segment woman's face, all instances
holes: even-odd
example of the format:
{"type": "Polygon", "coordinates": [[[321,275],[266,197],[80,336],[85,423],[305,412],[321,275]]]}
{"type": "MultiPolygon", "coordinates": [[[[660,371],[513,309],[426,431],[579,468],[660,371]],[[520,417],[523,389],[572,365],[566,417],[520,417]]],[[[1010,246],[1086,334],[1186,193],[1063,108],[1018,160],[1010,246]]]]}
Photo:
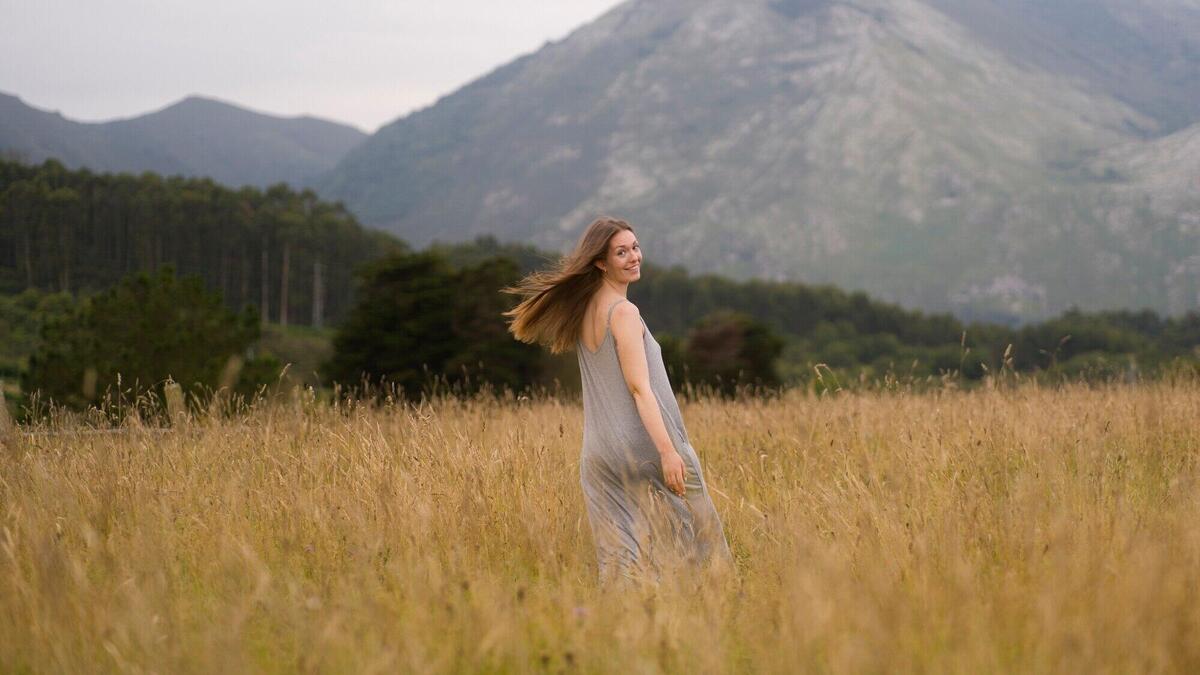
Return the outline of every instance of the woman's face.
{"type": "Polygon", "coordinates": [[[642,252],[635,235],[630,230],[621,230],[609,240],[608,253],[603,261],[597,261],[596,265],[602,269],[606,277],[615,282],[622,283],[629,283],[640,279],[642,252]]]}

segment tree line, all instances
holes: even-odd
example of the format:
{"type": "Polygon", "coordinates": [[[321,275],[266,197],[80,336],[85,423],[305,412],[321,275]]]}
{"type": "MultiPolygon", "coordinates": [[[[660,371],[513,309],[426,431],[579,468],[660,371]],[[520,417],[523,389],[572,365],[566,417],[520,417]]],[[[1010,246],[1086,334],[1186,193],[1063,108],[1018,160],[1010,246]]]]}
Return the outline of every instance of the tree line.
{"type": "MultiPolygon", "coordinates": [[[[232,190],[202,179],[69,171],[50,160],[38,167],[0,161],[0,354],[0,376],[19,377],[27,391],[44,390],[81,405],[93,403],[118,372],[135,372],[142,381],[185,373],[199,389],[219,386],[230,358],[248,366],[236,385],[244,390],[266,380],[274,362],[254,350],[259,332],[248,329],[248,321],[335,326],[332,355],[320,368],[324,384],[355,385],[368,380],[393,384],[403,396],[417,397],[433,377],[473,390],[486,383],[517,390],[554,379],[570,370],[537,348],[513,340],[500,313],[516,301],[498,291],[528,272],[545,266],[559,254],[488,237],[416,251],[397,238],[363,229],[343,207],[282,185],[232,190]],[[188,338],[200,314],[212,335],[225,335],[213,345],[188,338]],[[157,350],[153,359],[130,353],[129,343],[157,350]],[[141,335],[157,325],[160,341],[141,335]]],[[[710,384],[727,393],[739,384],[775,385],[811,380],[820,367],[843,378],[874,378],[897,372],[920,377],[955,373],[970,381],[1002,369],[1067,376],[1126,376],[1200,364],[1200,312],[1164,318],[1151,311],[1067,312],[1051,320],[1019,327],[961,321],[948,314],[928,314],[877,301],[860,292],[788,282],[738,281],[647,264],[630,294],[656,335],[675,384],[710,384]]]]}
{"type": "Polygon", "coordinates": [[[318,326],[340,320],[352,302],[355,265],[371,258],[408,247],[390,234],[364,229],[340,203],[322,202],[312,190],[296,191],[281,183],[264,190],[252,187],[230,189],[208,179],[173,176],[94,173],[86,169],[69,170],[53,159],[36,166],[0,160],[0,292],[9,294],[28,289],[74,293],[102,291],[130,273],[158,270],[168,264],[183,275],[198,275],[209,289],[218,291],[232,310],[253,304],[264,321],[318,326]]]}
{"type": "MultiPolygon", "coordinates": [[[[759,280],[739,281],[713,275],[692,275],[681,266],[664,267],[646,263],[640,280],[629,288],[630,299],[638,305],[657,337],[685,340],[705,318],[729,309],[742,313],[785,341],[777,366],[781,380],[810,378],[819,364],[848,376],[878,377],[890,370],[920,377],[955,372],[972,381],[1005,367],[1020,372],[1078,376],[1108,377],[1131,372],[1148,376],[1179,364],[1194,366],[1200,363],[1200,309],[1169,318],[1150,310],[1083,311],[1074,307],[1049,320],[1017,326],[978,321],[964,322],[948,313],[927,313],[872,299],[862,291],[849,291],[833,286],[759,280]]],[[[520,244],[502,243],[489,235],[468,242],[430,247],[458,265],[501,255],[515,260],[524,273],[545,264],[557,254],[520,244]]]]}

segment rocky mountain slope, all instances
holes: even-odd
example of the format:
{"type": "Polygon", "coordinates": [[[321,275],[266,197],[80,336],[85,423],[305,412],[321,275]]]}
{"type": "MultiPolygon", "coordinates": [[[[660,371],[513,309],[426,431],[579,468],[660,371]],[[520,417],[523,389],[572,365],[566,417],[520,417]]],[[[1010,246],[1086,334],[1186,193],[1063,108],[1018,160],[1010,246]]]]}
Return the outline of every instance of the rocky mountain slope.
{"type": "MultiPolygon", "coordinates": [[[[687,265],[692,271],[834,283],[914,306],[969,315],[1041,317],[1068,307],[1147,307],[1176,312],[1196,304],[1198,232],[1187,224],[1197,208],[1194,183],[1163,178],[1189,167],[1185,146],[1195,136],[1195,114],[1178,110],[1189,98],[1162,83],[1141,98],[1123,93],[1137,77],[1090,80],[1048,55],[1004,49],[1004,30],[984,36],[979,17],[1003,3],[978,1],[955,14],[934,0],[630,0],[562,40],[502,67],[431,106],[383,127],[316,183],[324,196],[344,200],[365,222],[384,227],[419,245],[482,234],[566,250],[594,215],[612,213],[634,221],[650,260],[687,265]]],[[[1199,14],[1184,0],[1156,0],[1144,10],[1162,18],[1175,11],[1180,26],[1199,14]]],[[[1115,47],[1079,57],[1098,71],[1125,52],[1115,47]]],[[[1165,77],[1179,83],[1194,75],[1183,60],[1165,77]]],[[[1069,0],[1074,4],[1121,8],[1119,0],[1069,0]]],[[[1004,0],[1016,10],[1027,2],[1004,0]]]]}
{"type": "Polygon", "coordinates": [[[972,34],[1004,57],[1022,65],[1071,78],[1081,85],[1117,98],[1159,121],[1166,131],[1176,131],[1200,119],[1200,3],[1196,0],[955,0],[930,0],[930,4],[968,29],[972,34]]]}

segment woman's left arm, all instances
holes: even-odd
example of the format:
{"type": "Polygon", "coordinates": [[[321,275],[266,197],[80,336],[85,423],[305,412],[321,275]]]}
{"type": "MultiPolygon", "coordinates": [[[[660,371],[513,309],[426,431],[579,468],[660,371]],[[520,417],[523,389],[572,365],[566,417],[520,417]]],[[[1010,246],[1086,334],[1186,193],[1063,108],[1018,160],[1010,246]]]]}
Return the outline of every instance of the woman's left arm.
{"type": "Polygon", "coordinates": [[[640,418],[658,450],[667,487],[677,494],[683,496],[685,489],[685,476],[683,460],[674,446],[666,427],[658,401],[650,386],[649,371],[642,332],[644,328],[637,308],[631,303],[626,302],[616,306],[610,324],[610,329],[616,341],[616,349],[623,376],[636,405],[640,418]]]}

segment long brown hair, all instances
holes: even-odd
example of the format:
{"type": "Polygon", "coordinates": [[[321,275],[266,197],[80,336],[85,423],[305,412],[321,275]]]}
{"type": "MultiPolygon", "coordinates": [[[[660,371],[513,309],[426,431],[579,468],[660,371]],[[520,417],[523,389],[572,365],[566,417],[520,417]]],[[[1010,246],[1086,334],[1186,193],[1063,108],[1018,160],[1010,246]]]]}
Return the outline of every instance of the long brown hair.
{"type": "Polygon", "coordinates": [[[634,231],[625,220],[602,216],[590,224],[571,253],[559,259],[549,270],[533,272],[513,286],[501,289],[502,292],[523,296],[523,301],[502,315],[512,318],[507,328],[519,341],[547,346],[553,354],[559,354],[574,348],[581,335],[584,311],[588,302],[602,283],[603,272],[592,263],[606,258],[611,237],[623,230],[634,231]]]}

